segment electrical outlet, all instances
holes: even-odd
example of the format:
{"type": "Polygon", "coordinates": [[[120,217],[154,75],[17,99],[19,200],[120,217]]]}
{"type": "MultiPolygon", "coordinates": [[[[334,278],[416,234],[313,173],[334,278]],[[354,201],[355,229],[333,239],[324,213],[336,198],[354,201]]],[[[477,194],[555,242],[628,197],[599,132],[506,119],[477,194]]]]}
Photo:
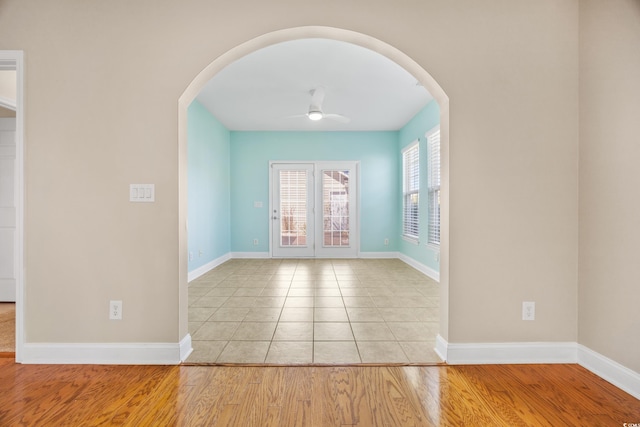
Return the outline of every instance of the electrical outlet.
{"type": "Polygon", "coordinates": [[[385,247],[387,245],[389,245],[389,239],[387,238],[384,239],[384,243],[385,247]]]}
{"type": "Polygon", "coordinates": [[[203,250],[199,250],[199,257],[202,257],[204,253],[204,251],[203,250]]]}
{"type": "Polygon", "coordinates": [[[194,255],[192,251],[190,252],[189,253],[189,261],[193,261],[194,255]]]}
{"type": "Polygon", "coordinates": [[[257,239],[253,239],[253,245],[256,246],[259,244],[259,240],[256,238],[257,239]]]}
{"type": "Polygon", "coordinates": [[[522,320],[531,320],[531,321],[535,320],[535,302],[531,302],[525,301],[522,304],[522,320]]]}
{"type": "Polygon", "coordinates": [[[112,300],[110,301],[109,312],[109,319],[112,320],[122,320],[122,301],[120,300],[112,300]]]}

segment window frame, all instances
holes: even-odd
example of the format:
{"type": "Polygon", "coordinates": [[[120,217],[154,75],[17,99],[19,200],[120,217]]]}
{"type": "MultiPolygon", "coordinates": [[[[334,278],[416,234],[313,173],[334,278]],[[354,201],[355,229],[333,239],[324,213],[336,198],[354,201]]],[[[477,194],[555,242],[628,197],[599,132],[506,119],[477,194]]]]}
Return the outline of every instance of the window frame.
{"type": "Polygon", "coordinates": [[[403,185],[402,192],[402,238],[415,244],[419,244],[420,224],[419,218],[420,208],[420,153],[419,140],[416,140],[402,149],[402,181],[403,185]],[[415,205],[415,213],[410,216],[414,219],[411,224],[407,223],[408,216],[407,209],[407,205],[415,205]],[[415,203],[410,199],[416,198],[415,203]],[[409,161],[413,164],[408,165],[409,161]]]}
{"type": "Polygon", "coordinates": [[[441,188],[441,144],[440,125],[437,125],[425,133],[425,137],[427,148],[427,192],[428,206],[427,245],[436,248],[440,248],[441,236],[441,210],[440,206],[441,188]],[[433,208],[437,205],[437,209],[433,208]]]}

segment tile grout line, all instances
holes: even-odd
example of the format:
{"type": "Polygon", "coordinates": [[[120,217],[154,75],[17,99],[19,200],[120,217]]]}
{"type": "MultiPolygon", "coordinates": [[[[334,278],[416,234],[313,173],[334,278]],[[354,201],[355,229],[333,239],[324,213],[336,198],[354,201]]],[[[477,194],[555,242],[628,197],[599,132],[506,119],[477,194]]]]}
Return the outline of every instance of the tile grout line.
{"type": "MultiPolygon", "coordinates": [[[[350,330],[353,337],[353,341],[356,347],[360,361],[360,363],[363,363],[363,361],[359,345],[354,332],[353,329],[352,323],[346,306],[346,302],[344,300],[344,296],[342,296],[343,305],[346,313],[349,325],[350,330]]],[[[342,295],[342,289],[338,280],[337,274],[335,272],[335,267],[334,269],[334,273],[336,277],[336,281],[340,290],[341,294],[342,295]]],[[[359,282],[359,277],[358,280],[359,282]]]]}
{"type": "MultiPolygon", "coordinates": [[[[348,311],[345,301],[344,289],[340,285],[338,278],[338,272],[336,269],[335,259],[334,261],[330,261],[337,287],[336,288],[338,291],[344,312],[352,335],[353,342],[355,343],[359,358],[362,360],[361,350],[355,335],[353,326],[354,320],[348,311]]],[[[416,318],[412,318],[408,320],[399,320],[394,321],[385,316],[380,316],[379,308],[380,302],[380,297],[377,301],[367,292],[373,303],[373,307],[381,318],[383,324],[390,330],[395,340],[396,345],[401,345],[399,339],[396,333],[391,330],[390,325],[393,323],[416,322],[423,323],[433,323],[438,324],[437,320],[422,320],[424,317],[416,318]]],[[[312,327],[312,360],[315,360],[315,347],[316,341],[315,330],[316,320],[315,315],[318,307],[316,297],[318,297],[318,288],[319,284],[316,280],[312,280],[311,287],[307,286],[301,287],[301,289],[311,289],[313,294],[312,297],[313,301],[312,308],[312,317],[311,321],[312,327]]],[[[274,330],[271,336],[265,357],[267,357],[273,343],[278,325],[280,325],[287,298],[291,297],[290,293],[291,293],[293,282],[296,273],[301,264],[296,262],[296,265],[293,277],[289,281],[288,286],[284,295],[283,304],[279,309],[279,313],[274,330]]],[[[231,270],[232,272],[228,273],[229,269],[224,272],[228,272],[222,280],[216,278],[214,286],[210,289],[224,287],[223,282],[232,277],[236,271],[239,276],[255,275],[259,272],[259,268],[247,268],[248,261],[242,269],[242,264],[238,270],[231,270]]],[[[410,289],[418,292],[424,297],[432,299],[437,299],[437,297],[433,297],[431,291],[428,296],[424,294],[424,286],[419,286],[419,283],[414,283],[408,286],[410,289]]],[[[238,289],[247,287],[252,288],[256,286],[247,286],[248,283],[255,284],[255,282],[249,282],[248,280],[242,283],[234,283],[230,288],[236,288],[235,293],[238,289]]],[[[409,308],[423,311],[429,309],[438,309],[438,306],[432,307],[431,302],[430,302],[423,307],[407,307],[409,308]]],[[[223,302],[221,306],[215,307],[213,313],[201,324],[206,324],[210,318],[222,308],[223,302]]],[[[242,323],[248,322],[245,315],[233,332],[235,334],[242,323]]],[[[356,273],[353,270],[353,265],[346,263],[349,268],[352,276],[356,273]]],[[[422,338],[427,338],[420,333],[417,342],[426,341],[422,338]]],[[[394,283],[385,285],[388,287],[390,286],[397,291],[397,284],[394,283]]],[[[394,295],[398,297],[406,297],[410,299],[411,295],[399,295],[394,291],[394,295]]],[[[400,346],[403,354],[409,359],[408,355],[404,347],[400,346]]],[[[388,307],[391,309],[404,310],[404,307],[388,307]]],[[[228,346],[230,341],[226,340],[225,346],[223,347],[222,352],[228,346]]],[[[201,295],[193,302],[195,303],[206,295],[201,295]]],[[[271,276],[277,272],[277,270],[273,270],[269,272],[271,276]]],[[[225,295],[225,303],[231,297],[225,295]]],[[[359,276],[356,276],[357,281],[362,283],[359,276]]],[[[261,292],[264,292],[267,286],[263,286],[261,292]]],[[[339,321],[334,318],[328,321],[339,321]]],[[[312,273],[316,273],[319,271],[312,271],[312,273]]],[[[259,296],[254,298],[263,297],[260,294],[259,296]]],[[[354,288],[361,288],[359,285],[354,288]]],[[[377,342],[381,340],[373,340],[377,342]]]]}

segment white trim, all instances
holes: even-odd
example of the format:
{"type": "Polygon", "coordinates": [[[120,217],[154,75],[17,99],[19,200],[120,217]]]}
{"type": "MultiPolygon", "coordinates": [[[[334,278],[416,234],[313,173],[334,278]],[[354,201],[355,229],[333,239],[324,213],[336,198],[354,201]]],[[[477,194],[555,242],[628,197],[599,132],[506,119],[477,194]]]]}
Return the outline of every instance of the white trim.
{"type": "Polygon", "coordinates": [[[231,252],[231,258],[238,259],[260,259],[271,258],[269,252],[231,252]]]}
{"type": "Polygon", "coordinates": [[[186,360],[193,351],[191,335],[187,334],[180,342],[179,345],[180,357],[180,361],[183,362],[186,360]]]}
{"type": "Polygon", "coordinates": [[[403,240],[414,245],[420,245],[420,243],[419,238],[416,237],[403,234],[402,233],[401,237],[403,240]]]}
{"type": "Polygon", "coordinates": [[[575,342],[523,342],[519,343],[478,343],[446,344],[447,363],[453,365],[476,364],[542,364],[575,363],[577,358],[575,342]]]}
{"type": "Polygon", "coordinates": [[[359,254],[359,258],[370,259],[394,259],[399,258],[399,253],[397,252],[360,252],[359,254]]]}
{"type": "Polygon", "coordinates": [[[232,257],[231,253],[228,253],[211,261],[189,272],[187,281],[190,282],[205,274],[216,267],[231,259],[232,257]]]}
{"type": "Polygon", "coordinates": [[[182,357],[189,354],[187,347],[190,347],[190,335],[187,340],[183,339],[180,343],[25,343],[23,349],[23,357],[21,363],[30,364],[115,364],[140,365],[144,364],[155,365],[175,365],[180,364],[182,357]]]}
{"type": "Polygon", "coordinates": [[[446,340],[439,334],[436,337],[436,342],[435,349],[434,349],[437,355],[444,361],[448,361],[448,344],[446,340]]]}
{"type": "Polygon", "coordinates": [[[638,399],[640,399],[640,374],[580,344],[577,344],[577,361],[580,365],[607,381],[638,399]]]}
{"type": "Polygon", "coordinates": [[[450,365],[491,364],[554,364],[561,363],[578,364],[601,378],[640,400],[640,374],[585,346],[574,342],[533,342],[511,343],[461,343],[451,344],[439,335],[437,335],[435,352],[450,365]]]}
{"type": "Polygon", "coordinates": [[[25,109],[24,96],[24,52],[20,50],[0,50],[0,64],[3,70],[16,69],[16,98],[15,102],[16,120],[15,140],[16,146],[16,174],[15,178],[16,198],[16,312],[15,360],[19,363],[23,361],[23,348],[25,344],[24,324],[25,312],[25,298],[26,292],[24,264],[24,174],[25,169],[24,152],[24,113],[25,109]]]}
{"type": "Polygon", "coordinates": [[[5,97],[0,96],[0,107],[1,107],[14,111],[16,111],[16,101],[5,97]]]}
{"type": "Polygon", "coordinates": [[[427,231],[427,246],[433,246],[437,247],[439,252],[440,238],[440,213],[438,213],[437,224],[437,230],[438,238],[437,242],[432,241],[432,237],[434,229],[432,222],[435,208],[431,206],[432,196],[436,191],[440,193],[441,185],[441,166],[440,123],[425,133],[425,142],[427,154],[427,231]],[[438,162],[437,163],[437,175],[438,185],[433,185],[434,172],[435,168],[433,163],[434,155],[434,142],[432,138],[434,134],[438,134],[437,143],[438,162]]]}
{"type": "Polygon", "coordinates": [[[436,281],[440,282],[440,273],[437,271],[425,265],[406,255],[402,253],[398,253],[398,258],[407,264],[426,275],[436,281]]]}

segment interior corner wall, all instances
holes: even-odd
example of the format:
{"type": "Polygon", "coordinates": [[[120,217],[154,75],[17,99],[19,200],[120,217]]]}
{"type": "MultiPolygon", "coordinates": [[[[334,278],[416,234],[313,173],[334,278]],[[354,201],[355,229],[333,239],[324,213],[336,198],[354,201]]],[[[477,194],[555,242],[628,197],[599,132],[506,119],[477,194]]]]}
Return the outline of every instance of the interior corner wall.
{"type": "Polygon", "coordinates": [[[269,246],[269,161],[336,161],[345,160],[360,161],[360,252],[384,252],[397,251],[398,238],[396,225],[398,221],[397,196],[398,181],[397,144],[397,132],[250,132],[232,131],[231,137],[231,231],[233,252],[269,252],[269,246]],[[253,202],[262,202],[262,207],[255,207],[253,202]],[[385,238],[389,238],[389,245],[384,245],[385,238]],[[258,239],[258,245],[253,244],[254,239],[258,239]]]}
{"type": "Polygon", "coordinates": [[[195,99],[188,109],[188,243],[189,259],[188,268],[190,272],[229,253],[230,245],[230,132],[203,106],[195,99]]]}
{"type": "MultiPolygon", "coordinates": [[[[427,245],[428,237],[428,219],[429,215],[428,206],[428,149],[425,134],[440,123],[440,110],[436,101],[432,100],[413,117],[399,132],[399,151],[398,155],[399,169],[399,195],[398,206],[403,207],[402,195],[403,191],[402,162],[401,150],[419,138],[420,183],[419,230],[419,243],[417,244],[399,238],[399,252],[419,262],[434,271],[439,273],[439,251],[427,245]]],[[[402,235],[402,211],[399,215],[398,234],[402,235]]]]}
{"type": "Polygon", "coordinates": [[[640,134],[640,53],[640,2],[633,0],[581,0],[580,5],[580,101],[579,282],[579,343],[635,371],[640,373],[640,341],[638,337],[640,329],[640,270],[638,260],[640,249],[640,201],[638,197],[640,146],[638,138],[640,134]]]}

